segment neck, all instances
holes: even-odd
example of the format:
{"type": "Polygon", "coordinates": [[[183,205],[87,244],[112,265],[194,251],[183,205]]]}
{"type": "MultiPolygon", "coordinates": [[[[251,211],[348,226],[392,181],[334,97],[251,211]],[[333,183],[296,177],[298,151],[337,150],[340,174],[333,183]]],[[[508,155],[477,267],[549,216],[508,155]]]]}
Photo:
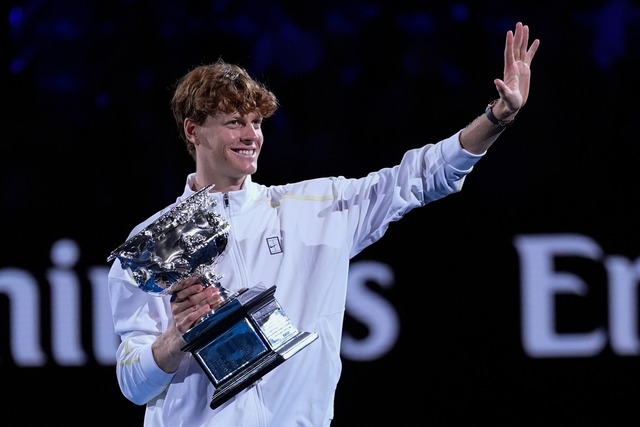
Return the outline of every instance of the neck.
{"type": "Polygon", "coordinates": [[[214,180],[209,180],[199,177],[197,173],[193,184],[193,190],[198,191],[208,185],[214,184],[210,192],[227,192],[240,190],[243,186],[246,179],[246,175],[239,180],[227,180],[226,182],[222,182],[214,180]]]}

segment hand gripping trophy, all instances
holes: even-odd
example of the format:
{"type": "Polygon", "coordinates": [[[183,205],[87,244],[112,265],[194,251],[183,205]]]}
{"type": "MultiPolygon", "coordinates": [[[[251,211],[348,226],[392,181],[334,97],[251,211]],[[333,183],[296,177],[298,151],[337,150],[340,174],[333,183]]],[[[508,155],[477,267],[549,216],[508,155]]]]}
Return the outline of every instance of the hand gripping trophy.
{"type": "Polygon", "coordinates": [[[318,334],[299,331],[292,323],[274,296],[276,286],[267,287],[263,283],[231,293],[220,284],[221,275],[214,271],[217,262],[226,251],[230,224],[214,210],[216,201],[208,195],[211,185],[200,190],[176,205],[111,252],[106,261],[119,260],[123,268],[130,272],[139,289],[152,295],[163,296],[171,294],[173,285],[190,276],[198,275],[205,286],[216,286],[222,299],[221,304],[199,319],[183,336],[186,344],[181,350],[191,352],[216,389],[209,407],[215,409],[317,339],[318,334]]]}

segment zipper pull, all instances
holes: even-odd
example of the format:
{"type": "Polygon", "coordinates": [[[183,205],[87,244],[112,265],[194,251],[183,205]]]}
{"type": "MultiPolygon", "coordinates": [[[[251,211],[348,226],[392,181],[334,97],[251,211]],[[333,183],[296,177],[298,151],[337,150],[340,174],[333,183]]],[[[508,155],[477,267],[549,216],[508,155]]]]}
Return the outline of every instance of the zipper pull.
{"type": "Polygon", "coordinates": [[[229,206],[229,197],[228,193],[224,193],[223,196],[223,203],[225,208],[228,208],[229,206]]]}

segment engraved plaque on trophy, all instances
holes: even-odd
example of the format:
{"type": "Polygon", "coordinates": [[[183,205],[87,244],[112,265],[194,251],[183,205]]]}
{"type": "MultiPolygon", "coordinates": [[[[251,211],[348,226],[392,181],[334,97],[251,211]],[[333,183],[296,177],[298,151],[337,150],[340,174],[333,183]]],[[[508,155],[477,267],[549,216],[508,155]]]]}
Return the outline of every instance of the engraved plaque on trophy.
{"type": "Polygon", "coordinates": [[[211,185],[200,190],[173,207],[111,252],[106,261],[119,260],[123,268],[130,272],[138,288],[152,295],[164,296],[172,293],[173,285],[188,277],[198,275],[205,286],[216,286],[222,299],[221,304],[199,319],[183,336],[186,343],[182,350],[191,352],[215,388],[210,405],[213,410],[220,406],[318,338],[317,333],[300,331],[293,325],[274,295],[277,286],[266,287],[263,283],[231,293],[219,283],[224,275],[215,271],[216,264],[225,253],[230,227],[228,222],[214,210],[216,201],[208,195],[211,185]]]}

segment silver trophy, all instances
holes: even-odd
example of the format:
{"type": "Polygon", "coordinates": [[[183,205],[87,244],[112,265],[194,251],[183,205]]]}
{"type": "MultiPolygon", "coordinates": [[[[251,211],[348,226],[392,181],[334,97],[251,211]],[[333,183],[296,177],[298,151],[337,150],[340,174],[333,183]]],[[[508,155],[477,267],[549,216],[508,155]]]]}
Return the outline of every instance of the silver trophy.
{"type": "Polygon", "coordinates": [[[153,295],[164,296],[172,293],[174,285],[183,279],[197,275],[205,286],[216,286],[222,300],[220,304],[198,320],[183,336],[186,344],[181,350],[190,351],[215,387],[210,407],[217,408],[318,338],[316,333],[298,331],[274,296],[276,285],[268,286],[261,284],[232,293],[219,284],[223,276],[215,271],[215,266],[226,251],[230,224],[214,210],[217,202],[208,195],[211,185],[200,190],[176,205],[111,252],[106,261],[119,260],[123,268],[130,272],[138,287],[143,291],[153,295]]]}

